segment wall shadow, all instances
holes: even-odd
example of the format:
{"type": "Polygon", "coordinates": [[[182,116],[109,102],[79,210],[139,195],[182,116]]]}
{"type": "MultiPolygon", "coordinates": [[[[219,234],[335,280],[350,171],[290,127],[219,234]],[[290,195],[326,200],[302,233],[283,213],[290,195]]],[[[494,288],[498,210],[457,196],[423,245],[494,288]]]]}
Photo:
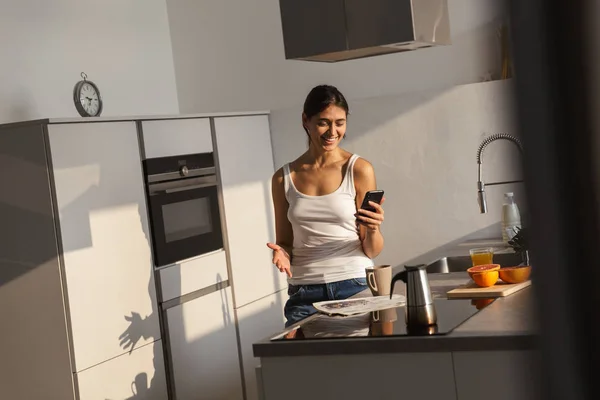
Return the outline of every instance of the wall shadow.
{"type": "MultiPolygon", "coordinates": [[[[143,318],[138,312],[132,311],[130,315],[125,315],[124,319],[129,322],[129,326],[118,338],[120,346],[129,353],[123,356],[130,356],[135,349],[138,342],[143,338],[145,341],[152,340],[152,342],[144,346],[153,346],[153,376],[149,379],[147,372],[140,372],[132,378],[131,389],[133,395],[126,400],[158,400],[164,398],[168,387],[165,377],[166,368],[163,348],[165,344],[162,335],[158,336],[154,334],[155,330],[154,325],[158,316],[159,305],[157,301],[152,301],[152,310],[150,314],[143,318]]],[[[155,281],[152,273],[148,282],[148,295],[150,299],[155,299],[154,294],[156,290],[155,281]]],[[[146,216],[139,215],[143,221],[146,216]]]]}
{"type": "MultiPolygon", "coordinates": [[[[251,344],[265,336],[265,332],[276,331],[282,328],[283,303],[279,301],[272,302],[261,300],[265,306],[257,312],[237,318],[245,359],[245,364],[253,367],[242,376],[240,370],[236,332],[236,316],[232,301],[230,288],[226,288],[187,300],[164,311],[160,299],[157,306],[167,330],[162,338],[165,345],[169,344],[169,359],[165,359],[165,365],[171,370],[176,386],[174,391],[177,400],[243,400],[242,378],[246,387],[248,400],[257,399],[254,367],[259,363],[253,357],[251,344]]],[[[119,338],[124,349],[130,349],[132,344],[147,336],[150,330],[145,327],[145,319],[135,312],[126,317],[131,326],[119,338]]],[[[143,373],[131,379],[136,392],[127,400],[160,399],[162,384],[152,381],[148,383],[148,377],[143,373]]],[[[163,362],[162,352],[155,350],[154,363],[163,362]]],[[[223,282],[225,278],[217,274],[217,282],[223,282]]],[[[162,371],[161,366],[155,365],[156,371],[162,371]]]]}

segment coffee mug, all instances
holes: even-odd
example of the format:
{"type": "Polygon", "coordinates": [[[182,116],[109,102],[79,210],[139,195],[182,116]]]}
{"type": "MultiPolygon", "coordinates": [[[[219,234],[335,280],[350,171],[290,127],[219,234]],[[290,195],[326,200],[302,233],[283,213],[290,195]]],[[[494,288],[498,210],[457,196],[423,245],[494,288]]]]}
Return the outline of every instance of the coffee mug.
{"type": "Polygon", "coordinates": [[[392,275],[392,269],[390,265],[384,265],[380,266],[366,267],[366,276],[368,285],[374,297],[375,296],[385,296],[390,294],[392,275]]]}

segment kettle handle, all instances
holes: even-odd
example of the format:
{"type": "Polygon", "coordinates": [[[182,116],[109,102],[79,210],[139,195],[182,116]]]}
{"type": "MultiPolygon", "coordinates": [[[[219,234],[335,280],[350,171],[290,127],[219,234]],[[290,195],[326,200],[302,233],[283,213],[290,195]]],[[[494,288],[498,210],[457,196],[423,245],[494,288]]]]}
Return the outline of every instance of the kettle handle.
{"type": "Polygon", "coordinates": [[[401,280],[405,283],[407,282],[407,271],[406,269],[396,274],[392,279],[390,291],[390,299],[392,298],[393,294],[394,288],[396,281],[401,280]]]}

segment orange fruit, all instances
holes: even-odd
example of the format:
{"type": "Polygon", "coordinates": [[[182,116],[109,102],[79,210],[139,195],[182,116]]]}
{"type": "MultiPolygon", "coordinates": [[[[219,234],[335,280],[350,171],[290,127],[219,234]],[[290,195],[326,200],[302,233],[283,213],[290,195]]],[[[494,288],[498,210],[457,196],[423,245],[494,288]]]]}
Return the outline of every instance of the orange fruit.
{"type": "Polygon", "coordinates": [[[531,271],[531,266],[516,266],[514,267],[508,267],[502,268],[498,271],[500,279],[507,283],[520,283],[525,281],[529,278],[531,271]]]}
{"type": "Polygon", "coordinates": [[[497,281],[499,277],[498,269],[500,271],[500,264],[485,264],[472,267],[467,270],[471,278],[478,286],[483,287],[489,287],[494,285],[497,281]]]}
{"type": "Polygon", "coordinates": [[[485,264],[481,265],[477,265],[466,270],[469,274],[474,273],[479,273],[491,271],[496,271],[500,269],[502,267],[498,264],[485,264]]]}
{"type": "Polygon", "coordinates": [[[488,272],[476,273],[471,275],[472,280],[480,287],[490,287],[496,284],[498,280],[499,276],[498,271],[486,271],[488,272]]]}

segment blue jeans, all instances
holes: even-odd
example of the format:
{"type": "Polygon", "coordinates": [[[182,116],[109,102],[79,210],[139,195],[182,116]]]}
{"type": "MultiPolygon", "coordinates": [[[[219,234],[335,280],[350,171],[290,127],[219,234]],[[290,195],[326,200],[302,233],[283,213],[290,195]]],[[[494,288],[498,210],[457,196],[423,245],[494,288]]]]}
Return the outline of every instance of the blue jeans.
{"type": "Polygon", "coordinates": [[[341,300],[346,299],[366,289],[367,285],[366,278],[355,278],[324,284],[300,285],[288,285],[288,295],[290,296],[285,305],[284,310],[285,316],[287,320],[285,327],[287,327],[317,312],[317,310],[311,305],[316,302],[332,300],[341,300]]]}

